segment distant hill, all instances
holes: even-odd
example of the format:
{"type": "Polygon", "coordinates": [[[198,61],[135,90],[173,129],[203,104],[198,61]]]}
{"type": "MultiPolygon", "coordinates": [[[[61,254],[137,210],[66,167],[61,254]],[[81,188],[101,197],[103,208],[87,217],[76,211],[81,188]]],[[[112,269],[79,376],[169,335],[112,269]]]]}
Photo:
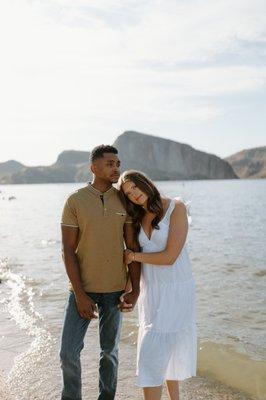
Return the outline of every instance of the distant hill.
{"type": "Polygon", "coordinates": [[[266,146],[262,146],[264,147],[260,147],[249,149],[243,150],[224,159],[228,161],[233,168],[236,174],[241,178],[266,178],[266,146]]]}
{"type": "MultiPolygon", "coordinates": [[[[45,166],[27,167],[20,164],[22,167],[13,172],[7,173],[0,176],[0,183],[22,184],[25,183],[56,183],[81,182],[87,181],[90,175],[88,172],[89,152],[70,150],[68,151],[64,151],[58,155],[57,162],[50,166],[45,166]]],[[[2,167],[4,163],[0,164],[0,172],[2,167]]]]}
{"type": "Polygon", "coordinates": [[[0,179],[11,174],[19,171],[24,168],[24,165],[14,160],[10,160],[2,163],[0,163],[0,179]]]}
{"type": "MultiPolygon", "coordinates": [[[[132,131],[126,131],[116,139],[114,145],[119,149],[119,156],[122,162],[122,171],[126,169],[137,169],[142,171],[148,175],[151,179],[158,180],[176,180],[199,179],[235,179],[237,176],[227,161],[223,160],[215,155],[210,154],[195,149],[189,145],[158,137],[132,131]]],[[[45,166],[27,167],[22,165],[14,171],[6,172],[5,175],[0,176],[0,183],[50,183],[73,182],[86,182],[91,178],[91,174],[89,170],[89,152],[83,151],[68,150],[60,153],[55,163],[50,166],[45,166]]],[[[0,163],[0,172],[6,163],[0,163]]]]}
{"type": "Polygon", "coordinates": [[[64,166],[58,166],[55,165],[51,166],[26,167],[18,172],[11,175],[9,183],[19,184],[24,183],[58,183],[75,182],[75,178],[77,170],[75,165],[71,165],[66,167],[64,166]]]}
{"type": "Polygon", "coordinates": [[[59,154],[59,155],[55,164],[56,165],[72,165],[83,164],[88,163],[89,160],[90,152],[83,151],[67,150],[59,154]]]}

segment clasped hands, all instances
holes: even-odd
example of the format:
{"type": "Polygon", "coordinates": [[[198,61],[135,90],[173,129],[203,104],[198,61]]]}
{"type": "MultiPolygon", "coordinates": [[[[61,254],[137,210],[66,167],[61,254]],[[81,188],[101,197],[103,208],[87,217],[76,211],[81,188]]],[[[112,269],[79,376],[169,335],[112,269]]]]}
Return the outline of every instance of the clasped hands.
{"type": "MultiPolygon", "coordinates": [[[[139,293],[138,291],[132,290],[133,291],[123,293],[120,297],[120,302],[118,307],[119,307],[122,312],[128,312],[132,311],[136,303],[139,293]]],[[[127,264],[131,264],[134,260],[135,253],[131,250],[130,249],[126,249],[125,251],[124,249],[124,263],[127,264]]]]}
{"type": "Polygon", "coordinates": [[[120,297],[120,302],[118,306],[121,312],[130,312],[133,310],[138,298],[139,294],[139,292],[137,291],[131,290],[133,291],[123,293],[120,297]]]}
{"type": "Polygon", "coordinates": [[[127,264],[131,264],[134,260],[135,262],[135,254],[132,250],[128,249],[124,250],[124,263],[127,264]]]}

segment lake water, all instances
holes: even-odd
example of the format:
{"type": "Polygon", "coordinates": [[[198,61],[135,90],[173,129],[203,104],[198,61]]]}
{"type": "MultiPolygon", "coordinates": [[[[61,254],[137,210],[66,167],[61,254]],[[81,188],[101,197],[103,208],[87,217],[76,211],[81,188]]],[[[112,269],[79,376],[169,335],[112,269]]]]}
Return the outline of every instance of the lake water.
{"type": "MultiPolygon", "coordinates": [[[[197,290],[197,321],[199,340],[199,373],[214,378],[247,392],[257,399],[265,399],[266,307],[266,180],[221,180],[213,181],[158,182],[159,189],[166,195],[172,197],[181,196],[188,205],[192,220],[188,239],[188,243],[197,290]]],[[[2,314],[0,325],[0,368],[9,374],[7,380],[16,399],[41,399],[38,392],[42,380],[46,386],[46,399],[53,399],[57,384],[53,378],[51,356],[57,361],[57,350],[67,289],[67,280],[60,252],[60,217],[64,201],[68,195],[83,184],[45,184],[41,185],[0,185],[0,277],[2,281],[0,288],[0,307],[2,314]],[[9,200],[10,195],[16,198],[9,200]]],[[[125,317],[122,341],[132,344],[132,353],[136,349],[137,317],[135,312],[125,317]]]]}

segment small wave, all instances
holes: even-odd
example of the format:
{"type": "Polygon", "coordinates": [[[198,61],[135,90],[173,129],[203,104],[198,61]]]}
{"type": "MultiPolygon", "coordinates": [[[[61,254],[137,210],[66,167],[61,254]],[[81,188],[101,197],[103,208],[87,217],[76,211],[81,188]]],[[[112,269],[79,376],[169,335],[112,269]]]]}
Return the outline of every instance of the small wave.
{"type": "MultiPolygon", "coordinates": [[[[43,320],[42,316],[35,310],[33,302],[33,298],[35,294],[34,290],[31,286],[27,285],[27,277],[19,274],[14,273],[11,271],[7,261],[1,263],[0,275],[1,279],[6,285],[9,289],[10,293],[9,297],[2,300],[2,302],[5,306],[5,308],[17,325],[22,329],[27,330],[29,335],[34,335],[37,320],[43,320]]],[[[28,281],[32,282],[31,280],[28,281]]]]}
{"type": "Polygon", "coordinates": [[[49,246],[53,246],[57,244],[62,243],[58,240],[52,239],[42,239],[40,242],[43,247],[49,246]]]}
{"type": "Polygon", "coordinates": [[[44,378],[47,382],[48,376],[42,374],[43,366],[47,364],[47,359],[50,358],[55,342],[50,333],[43,323],[43,317],[35,310],[34,299],[35,293],[31,285],[32,280],[22,275],[13,273],[8,264],[7,260],[0,262],[0,275],[7,289],[7,296],[2,301],[5,310],[20,329],[33,339],[28,350],[24,352],[15,358],[13,366],[6,379],[6,385],[2,387],[3,393],[1,398],[9,400],[25,400],[36,399],[36,387],[40,386],[44,378]]]}
{"type": "Polygon", "coordinates": [[[232,271],[243,269],[247,270],[249,267],[248,265],[240,263],[233,263],[229,262],[231,263],[225,263],[225,266],[232,270],[232,271]]]}
{"type": "Polygon", "coordinates": [[[259,271],[258,271],[254,273],[255,276],[262,277],[266,276],[266,269],[264,269],[259,271]]]}

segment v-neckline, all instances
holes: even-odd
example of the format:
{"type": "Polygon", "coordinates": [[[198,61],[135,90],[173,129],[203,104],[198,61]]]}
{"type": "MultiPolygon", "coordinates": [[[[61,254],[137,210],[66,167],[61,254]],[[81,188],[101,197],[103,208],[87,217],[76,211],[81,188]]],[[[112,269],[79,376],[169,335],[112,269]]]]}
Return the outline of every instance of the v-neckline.
{"type": "MultiPolygon", "coordinates": [[[[151,232],[150,237],[148,235],[144,229],[142,224],[141,223],[141,227],[146,238],[150,241],[151,241],[152,236],[155,229],[154,227],[151,232]]],[[[159,222],[160,224],[163,221],[166,216],[166,213],[167,215],[169,208],[170,210],[170,206],[172,201],[171,199],[168,205],[165,213],[163,217],[159,222]]]]}

